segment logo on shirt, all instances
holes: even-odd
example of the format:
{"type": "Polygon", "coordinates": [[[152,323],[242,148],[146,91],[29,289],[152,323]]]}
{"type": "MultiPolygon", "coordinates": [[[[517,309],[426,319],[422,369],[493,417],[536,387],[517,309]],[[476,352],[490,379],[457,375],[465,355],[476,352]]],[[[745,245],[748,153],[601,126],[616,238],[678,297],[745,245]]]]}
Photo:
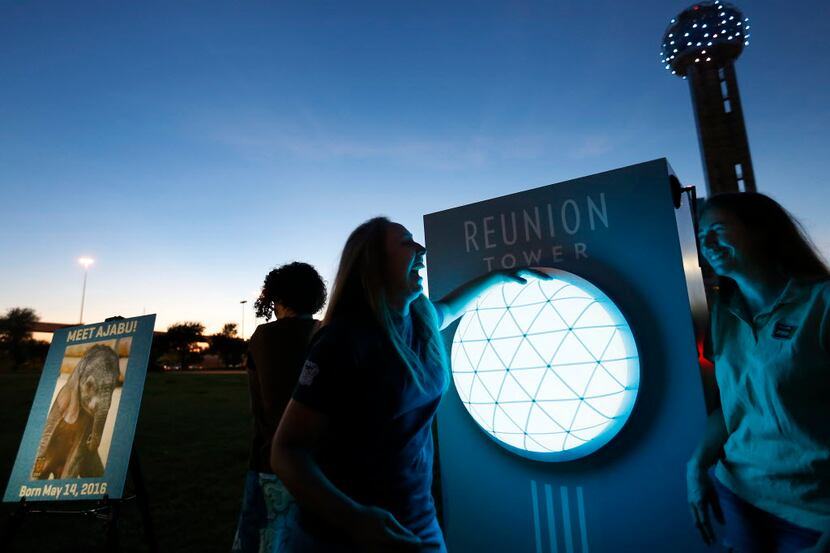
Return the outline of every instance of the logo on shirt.
{"type": "Polygon", "coordinates": [[[311,385],[313,381],[316,376],[320,371],[318,366],[314,363],[310,361],[306,361],[304,365],[298,381],[300,385],[304,385],[306,386],[311,385]]]}
{"type": "Polygon", "coordinates": [[[781,340],[790,339],[793,335],[798,326],[789,324],[779,321],[775,326],[773,332],[773,337],[781,340]]]}

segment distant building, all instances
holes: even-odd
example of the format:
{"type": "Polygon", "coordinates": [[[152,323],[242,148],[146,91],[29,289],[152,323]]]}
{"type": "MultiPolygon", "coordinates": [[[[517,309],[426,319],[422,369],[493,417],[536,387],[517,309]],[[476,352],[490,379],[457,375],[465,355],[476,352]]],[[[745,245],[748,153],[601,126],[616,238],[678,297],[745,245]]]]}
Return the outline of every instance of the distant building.
{"type": "Polygon", "coordinates": [[[662,39],[661,61],[668,71],[689,81],[707,188],[707,196],[724,192],[755,191],[756,185],[735,71],[734,62],[749,43],[750,31],[749,20],[733,5],[715,0],[694,4],[672,19],[662,39]]]}

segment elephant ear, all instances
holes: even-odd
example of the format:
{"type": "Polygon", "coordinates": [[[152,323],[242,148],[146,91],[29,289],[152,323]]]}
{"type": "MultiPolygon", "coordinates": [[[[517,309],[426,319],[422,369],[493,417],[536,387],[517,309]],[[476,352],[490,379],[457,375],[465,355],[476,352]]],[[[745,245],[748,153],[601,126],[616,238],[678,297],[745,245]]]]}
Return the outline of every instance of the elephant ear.
{"type": "Polygon", "coordinates": [[[70,424],[74,424],[77,420],[80,413],[81,406],[80,399],[80,385],[81,375],[85,368],[87,362],[86,358],[82,358],[69,377],[66,383],[60,391],[56,402],[61,405],[64,421],[70,424]]]}

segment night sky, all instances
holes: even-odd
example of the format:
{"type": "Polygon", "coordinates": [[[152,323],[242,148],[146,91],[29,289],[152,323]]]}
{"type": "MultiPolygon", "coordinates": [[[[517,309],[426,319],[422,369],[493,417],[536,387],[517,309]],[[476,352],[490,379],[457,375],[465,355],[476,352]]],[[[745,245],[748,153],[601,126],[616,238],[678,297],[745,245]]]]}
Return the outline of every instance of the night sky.
{"type": "MultiPolygon", "coordinates": [[[[407,226],[423,240],[422,214],[665,156],[685,184],[704,184],[688,86],[659,64],[660,39],[670,19],[690,3],[665,1],[517,2],[208,2],[204,1],[80,2],[0,1],[0,310],[32,306],[45,321],[77,322],[84,269],[76,261],[83,254],[97,259],[90,269],[84,320],[158,312],[157,329],[185,319],[204,322],[209,332],[241,318],[240,300],[247,299],[246,336],[254,329],[252,302],[268,269],[291,260],[311,261],[329,281],[348,232],[367,218],[383,213],[407,226]]],[[[830,255],[830,190],[825,165],[830,139],[830,4],[818,0],[787,3],[751,0],[737,4],[753,25],[751,43],[736,64],[758,189],[779,200],[800,219],[826,257],[830,255]]]]}

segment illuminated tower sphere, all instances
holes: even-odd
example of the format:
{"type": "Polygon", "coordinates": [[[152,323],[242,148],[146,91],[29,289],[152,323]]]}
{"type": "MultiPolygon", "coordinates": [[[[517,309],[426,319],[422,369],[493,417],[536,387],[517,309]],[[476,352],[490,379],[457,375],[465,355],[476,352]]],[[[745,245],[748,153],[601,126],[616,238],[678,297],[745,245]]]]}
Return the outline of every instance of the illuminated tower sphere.
{"type": "Polygon", "coordinates": [[[671,20],[662,40],[661,61],[667,70],[689,81],[706,181],[709,195],[723,192],[756,191],[756,186],[735,71],[734,62],[749,43],[750,31],[749,20],[733,5],[714,0],[693,5],[671,20]]]}
{"type": "Polygon", "coordinates": [[[481,428],[502,447],[516,454],[535,460],[556,462],[577,459],[600,449],[619,432],[631,414],[639,387],[639,355],[632,331],[624,316],[612,301],[592,284],[573,274],[553,269],[543,269],[552,279],[544,281],[532,279],[524,285],[513,282],[491,289],[462,317],[453,339],[451,364],[455,387],[464,406],[481,428]]]}

